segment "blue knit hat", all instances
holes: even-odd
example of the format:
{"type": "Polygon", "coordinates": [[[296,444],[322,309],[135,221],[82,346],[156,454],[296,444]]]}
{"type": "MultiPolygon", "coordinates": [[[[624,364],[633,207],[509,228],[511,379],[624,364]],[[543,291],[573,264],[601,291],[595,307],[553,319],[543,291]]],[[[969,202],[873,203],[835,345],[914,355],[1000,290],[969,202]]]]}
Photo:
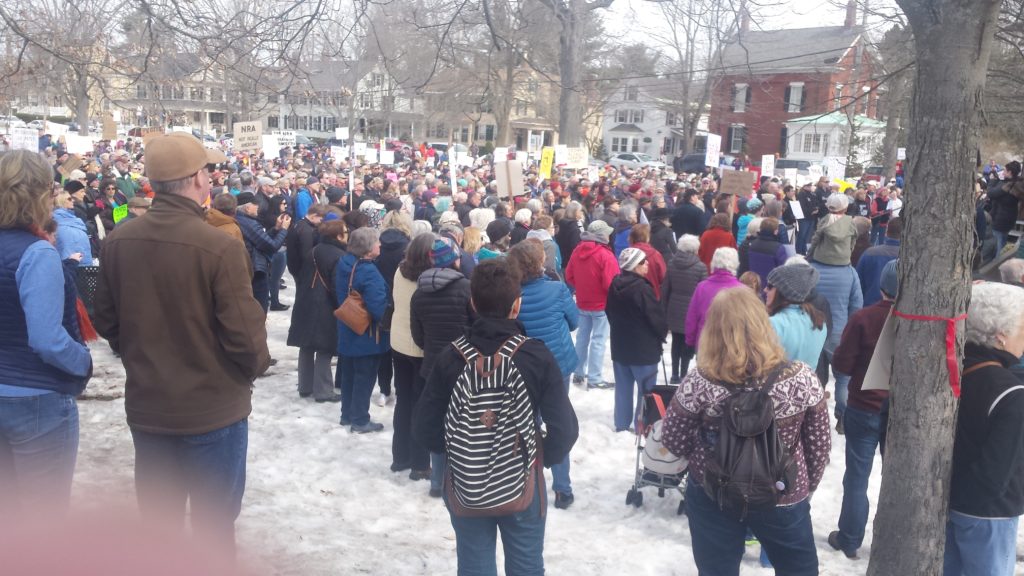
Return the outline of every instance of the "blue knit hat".
{"type": "Polygon", "coordinates": [[[888,296],[894,298],[897,296],[899,283],[897,267],[898,259],[895,259],[888,262],[883,268],[880,279],[880,290],[888,296]]]}
{"type": "Polygon", "coordinates": [[[460,258],[460,252],[458,246],[450,239],[445,237],[441,237],[434,240],[431,252],[431,257],[434,267],[441,268],[446,268],[451,267],[454,262],[460,258]]]}

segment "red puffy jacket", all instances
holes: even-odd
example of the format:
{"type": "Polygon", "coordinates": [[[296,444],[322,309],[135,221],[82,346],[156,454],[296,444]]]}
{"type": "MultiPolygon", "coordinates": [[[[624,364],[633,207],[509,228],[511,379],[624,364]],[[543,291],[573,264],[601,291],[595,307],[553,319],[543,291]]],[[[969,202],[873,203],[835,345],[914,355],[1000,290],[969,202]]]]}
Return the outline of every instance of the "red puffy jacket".
{"type": "Polygon", "coordinates": [[[604,311],[609,287],[614,277],[619,274],[619,268],[617,260],[612,251],[607,245],[591,240],[584,239],[578,245],[571,255],[566,271],[566,282],[576,290],[577,307],[581,310],[588,311],[604,311]]]}

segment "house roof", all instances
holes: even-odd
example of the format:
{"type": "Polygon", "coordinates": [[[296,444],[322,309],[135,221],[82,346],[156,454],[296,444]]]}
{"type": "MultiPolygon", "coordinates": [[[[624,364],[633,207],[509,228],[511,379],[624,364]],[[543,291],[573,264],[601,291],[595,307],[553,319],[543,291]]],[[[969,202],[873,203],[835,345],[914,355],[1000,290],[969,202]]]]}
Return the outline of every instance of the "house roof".
{"type": "MultiPolygon", "coordinates": [[[[836,111],[831,113],[823,115],[816,115],[787,120],[787,123],[802,123],[820,125],[831,125],[848,126],[848,117],[844,112],[836,111]]],[[[884,128],[887,123],[861,115],[856,115],[854,118],[856,124],[863,128],[884,128]]]]}
{"type": "Polygon", "coordinates": [[[862,27],[829,26],[813,28],[755,31],[744,32],[732,39],[724,48],[721,65],[725,74],[751,73],[755,74],[799,71],[803,72],[832,70],[850,47],[854,45],[864,32],[862,27]]]}
{"type": "Polygon", "coordinates": [[[611,132],[615,132],[638,133],[643,133],[644,131],[640,128],[634,124],[620,124],[608,130],[611,132]]]}

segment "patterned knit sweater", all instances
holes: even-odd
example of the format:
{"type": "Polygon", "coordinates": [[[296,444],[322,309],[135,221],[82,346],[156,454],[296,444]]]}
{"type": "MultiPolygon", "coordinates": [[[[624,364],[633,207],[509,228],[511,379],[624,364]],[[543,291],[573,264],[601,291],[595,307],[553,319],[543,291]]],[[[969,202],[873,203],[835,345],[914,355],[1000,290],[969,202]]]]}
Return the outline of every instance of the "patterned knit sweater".
{"type": "MultiPolygon", "coordinates": [[[[831,440],[828,412],[823,390],[814,372],[803,363],[792,363],[783,370],[770,394],[775,406],[776,424],[782,441],[786,446],[798,469],[798,481],[780,498],[779,505],[790,505],[801,501],[817,488],[829,459],[831,440]]],[[[685,457],[689,460],[689,477],[698,484],[702,484],[706,460],[715,456],[713,450],[721,422],[721,404],[730,394],[733,388],[712,382],[702,375],[698,367],[687,374],[672,401],[665,419],[663,440],[665,447],[675,454],[685,457]]]]}

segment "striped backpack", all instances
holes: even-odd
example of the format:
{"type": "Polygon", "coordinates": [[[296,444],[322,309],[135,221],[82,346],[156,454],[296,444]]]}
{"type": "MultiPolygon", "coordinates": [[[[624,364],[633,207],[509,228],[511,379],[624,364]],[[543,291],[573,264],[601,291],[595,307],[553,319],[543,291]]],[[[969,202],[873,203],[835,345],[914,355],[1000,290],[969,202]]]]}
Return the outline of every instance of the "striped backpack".
{"type": "Polygon", "coordinates": [[[445,483],[449,506],[455,516],[499,516],[521,512],[527,509],[533,500],[542,464],[541,451],[535,413],[522,376],[512,361],[513,355],[527,339],[524,335],[516,335],[506,340],[494,356],[484,356],[463,337],[452,343],[467,363],[456,382],[445,418],[445,437],[448,459],[445,483]]]}

